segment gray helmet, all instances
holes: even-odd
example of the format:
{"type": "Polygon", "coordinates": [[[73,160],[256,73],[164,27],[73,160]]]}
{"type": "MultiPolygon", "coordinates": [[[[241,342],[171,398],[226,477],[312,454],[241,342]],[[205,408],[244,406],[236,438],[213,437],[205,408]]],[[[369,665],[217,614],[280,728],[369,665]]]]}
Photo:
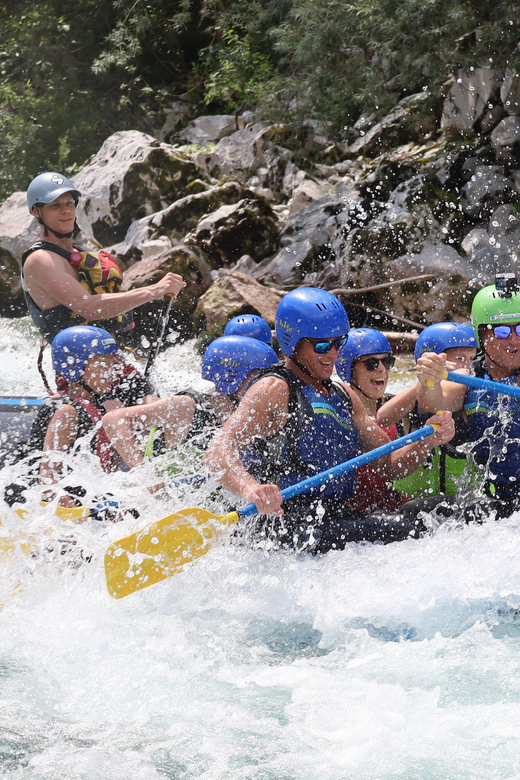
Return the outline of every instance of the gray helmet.
{"type": "Polygon", "coordinates": [[[76,205],[81,194],[74,186],[70,180],[61,174],[54,172],[44,172],[33,179],[28,188],[27,193],[27,203],[30,214],[35,206],[48,204],[53,202],[63,194],[69,192],[73,195],[76,205]]]}

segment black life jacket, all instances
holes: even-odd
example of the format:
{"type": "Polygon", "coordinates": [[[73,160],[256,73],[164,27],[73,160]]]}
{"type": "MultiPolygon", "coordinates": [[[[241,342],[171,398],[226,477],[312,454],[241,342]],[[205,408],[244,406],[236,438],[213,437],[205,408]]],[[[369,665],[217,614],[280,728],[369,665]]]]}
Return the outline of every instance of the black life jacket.
{"type": "MultiPolygon", "coordinates": [[[[249,448],[262,457],[262,465],[252,464],[247,466],[254,477],[261,477],[261,481],[277,483],[286,472],[295,473],[307,476],[311,474],[310,465],[301,458],[299,439],[302,433],[313,424],[314,416],[313,408],[301,390],[306,384],[283,364],[279,364],[260,371],[251,384],[270,376],[283,379],[289,388],[288,417],[286,426],[274,436],[265,438],[257,437],[249,444],[249,448]],[[283,466],[281,462],[283,452],[283,466]]],[[[322,384],[328,388],[333,388],[345,403],[351,415],[353,410],[351,397],[340,383],[329,380],[322,384]]]]}

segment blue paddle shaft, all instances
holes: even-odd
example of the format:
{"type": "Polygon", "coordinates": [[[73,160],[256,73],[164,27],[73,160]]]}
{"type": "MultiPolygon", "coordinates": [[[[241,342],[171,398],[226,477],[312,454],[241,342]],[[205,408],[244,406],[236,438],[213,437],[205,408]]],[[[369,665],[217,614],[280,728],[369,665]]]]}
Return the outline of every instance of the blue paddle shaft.
{"type": "Polygon", "coordinates": [[[45,401],[41,399],[35,398],[22,398],[0,397],[0,406],[34,406],[41,406],[45,405],[45,401]]]}
{"type": "Polygon", "coordinates": [[[446,371],[446,379],[450,381],[478,389],[482,389],[499,394],[502,394],[517,398],[520,398],[520,387],[492,381],[486,379],[455,373],[451,371],[446,371]]]}
{"type": "MultiPolygon", "coordinates": [[[[281,491],[284,500],[303,493],[328,481],[404,447],[409,444],[419,441],[433,434],[435,430],[434,425],[429,425],[363,454],[353,459],[335,466],[327,470],[286,488],[281,491]]],[[[241,516],[249,516],[258,512],[255,504],[250,504],[238,511],[241,516]]]]}

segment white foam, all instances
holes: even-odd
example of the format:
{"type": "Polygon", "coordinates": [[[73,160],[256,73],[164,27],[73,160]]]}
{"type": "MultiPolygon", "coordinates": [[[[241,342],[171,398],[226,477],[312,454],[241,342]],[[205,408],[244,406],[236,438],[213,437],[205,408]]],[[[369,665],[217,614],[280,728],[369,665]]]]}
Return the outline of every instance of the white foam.
{"type": "MultiPolygon", "coordinates": [[[[4,528],[26,532],[49,542],[72,535],[78,544],[63,557],[57,547],[34,558],[16,553],[0,570],[4,608],[0,613],[0,774],[16,780],[149,780],[157,778],[283,780],[387,780],[515,779],[520,759],[520,517],[481,526],[442,528],[432,537],[390,545],[355,545],[320,558],[298,557],[288,552],[269,553],[223,542],[179,575],[119,601],[111,599],[104,585],[103,552],[111,541],[183,504],[205,505],[210,499],[204,488],[162,506],[125,475],[103,475],[93,459],[83,456],[79,468],[89,494],[108,488],[124,493],[142,513],[140,519],[118,524],[62,524],[38,506],[37,493],[30,492],[30,514],[24,525],[5,509],[4,528]],[[93,555],[92,563],[79,565],[78,548],[93,555]]],[[[195,375],[198,364],[191,344],[161,354],[158,365],[162,388],[195,375]]],[[[12,331],[0,324],[0,354],[10,356],[12,331]]],[[[22,379],[28,389],[37,378],[26,357],[22,379]]],[[[1,488],[14,475],[0,471],[1,488]]]]}

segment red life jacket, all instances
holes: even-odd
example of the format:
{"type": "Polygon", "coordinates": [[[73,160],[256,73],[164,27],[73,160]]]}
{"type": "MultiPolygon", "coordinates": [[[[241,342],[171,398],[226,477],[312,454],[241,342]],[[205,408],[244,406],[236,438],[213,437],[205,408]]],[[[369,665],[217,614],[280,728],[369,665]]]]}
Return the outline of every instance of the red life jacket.
{"type": "MultiPolygon", "coordinates": [[[[392,511],[397,511],[403,502],[403,497],[393,489],[392,483],[375,470],[373,464],[368,464],[357,469],[355,492],[353,497],[347,502],[347,506],[358,511],[375,511],[379,510],[392,511]]],[[[379,426],[389,437],[393,442],[398,436],[397,423],[390,426],[379,426]]]]}
{"type": "Polygon", "coordinates": [[[33,424],[31,432],[30,448],[42,450],[48,426],[58,406],[69,404],[78,411],[78,424],[80,435],[84,435],[93,430],[95,434],[92,447],[99,459],[104,472],[112,472],[115,468],[115,457],[116,453],[101,424],[103,413],[93,402],[85,398],[77,396],[64,390],[60,390],[51,396],[49,403],[42,407],[33,424]]]}

